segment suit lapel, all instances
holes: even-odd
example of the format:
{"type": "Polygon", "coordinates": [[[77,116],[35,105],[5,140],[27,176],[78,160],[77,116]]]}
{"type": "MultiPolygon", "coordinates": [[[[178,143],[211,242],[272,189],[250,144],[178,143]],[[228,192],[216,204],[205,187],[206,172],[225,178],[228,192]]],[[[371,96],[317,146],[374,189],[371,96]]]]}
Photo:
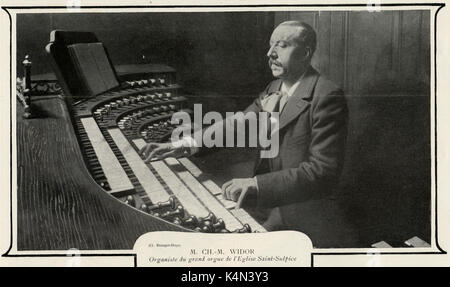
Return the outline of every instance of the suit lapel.
{"type": "MultiPolygon", "coordinates": [[[[309,105],[309,101],[307,101],[312,95],[313,89],[318,79],[319,74],[314,68],[310,67],[302,79],[299,85],[292,95],[288,100],[280,116],[280,124],[279,128],[280,130],[301,114],[309,105]]],[[[278,88],[279,90],[281,86],[281,80],[278,88]]]]}
{"type": "Polygon", "coordinates": [[[279,92],[281,89],[282,81],[281,79],[277,79],[272,82],[268,88],[267,91],[266,95],[270,95],[268,94],[279,92]]]}

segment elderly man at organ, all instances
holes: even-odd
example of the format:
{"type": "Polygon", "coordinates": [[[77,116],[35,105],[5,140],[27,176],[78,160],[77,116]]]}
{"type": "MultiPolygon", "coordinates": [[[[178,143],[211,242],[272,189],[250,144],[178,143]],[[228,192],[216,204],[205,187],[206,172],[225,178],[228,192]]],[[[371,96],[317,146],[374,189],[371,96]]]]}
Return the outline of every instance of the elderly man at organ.
{"type": "MultiPolygon", "coordinates": [[[[333,190],[337,182],[343,164],[345,143],[347,132],[347,106],[342,90],[315,70],[311,65],[311,60],[316,48],[316,32],[307,24],[296,21],[282,22],[274,31],[269,42],[269,48],[267,54],[269,66],[275,78],[247,109],[243,113],[279,112],[279,153],[273,158],[260,158],[256,164],[254,178],[234,178],[222,185],[222,196],[228,200],[239,202],[237,208],[246,201],[253,199],[256,204],[256,215],[264,222],[263,227],[267,230],[299,230],[310,236],[315,246],[329,246],[349,243],[352,239],[352,235],[342,224],[338,208],[331,199],[333,190]],[[335,238],[340,238],[339,244],[335,238]]],[[[180,147],[176,147],[170,143],[164,144],[148,143],[141,151],[149,160],[154,157],[181,156],[187,147],[190,154],[200,154],[205,147],[199,148],[197,143],[190,138],[180,147]]]]}
{"type": "Polygon", "coordinates": [[[431,239],[430,195],[431,169],[429,130],[429,47],[428,14],[423,11],[402,11],[403,24],[398,27],[404,37],[382,36],[373,24],[397,23],[397,13],[350,11],[306,11],[287,14],[268,11],[243,13],[133,13],[132,17],[127,13],[21,14],[17,18],[17,132],[17,250],[85,250],[132,249],[137,239],[147,232],[168,231],[211,233],[244,233],[291,230],[302,232],[310,238],[314,247],[355,247],[426,246],[431,239]],[[115,29],[97,29],[98,19],[105,23],[148,23],[135,30],[128,25],[115,29]],[[391,41],[402,40],[419,42],[418,48],[402,53],[406,46],[391,41]],[[85,20],[87,29],[95,32],[77,31],[76,24],[85,20]],[[41,23],[45,26],[30,30],[30,23],[41,23]],[[398,53],[386,53],[385,47],[400,49],[398,53]],[[365,35],[368,41],[354,41],[365,35]]]}

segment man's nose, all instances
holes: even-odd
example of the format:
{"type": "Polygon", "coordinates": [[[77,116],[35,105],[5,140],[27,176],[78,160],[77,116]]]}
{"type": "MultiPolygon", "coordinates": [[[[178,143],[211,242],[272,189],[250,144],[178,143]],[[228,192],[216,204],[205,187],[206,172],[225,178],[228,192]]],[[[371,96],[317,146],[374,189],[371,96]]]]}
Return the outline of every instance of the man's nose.
{"type": "Polygon", "coordinates": [[[267,54],[268,57],[271,58],[276,58],[277,56],[275,50],[275,44],[271,46],[267,54]]]}

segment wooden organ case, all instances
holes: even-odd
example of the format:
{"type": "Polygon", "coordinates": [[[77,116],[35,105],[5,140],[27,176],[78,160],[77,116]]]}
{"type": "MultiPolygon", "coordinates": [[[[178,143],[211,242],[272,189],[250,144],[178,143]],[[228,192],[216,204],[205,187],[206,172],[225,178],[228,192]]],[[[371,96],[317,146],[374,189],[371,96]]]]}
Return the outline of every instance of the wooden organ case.
{"type": "MultiPolygon", "coordinates": [[[[18,91],[21,104],[17,104],[17,250],[24,250],[111,249],[132,249],[135,241],[141,235],[149,231],[216,232],[259,232],[266,231],[243,209],[234,209],[235,203],[222,199],[220,187],[206,177],[190,158],[170,158],[146,164],[137,152],[148,141],[168,141],[174,126],[170,121],[173,113],[183,109],[186,101],[176,80],[175,70],[165,65],[122,66],[115,69],[105,49],[92,32],[52,31],[49,45],[45,48],[50,55],[58,82],[62,89],[50,93],[48,87],[40,92],[36,82],[32,88],[29,77],[24,82],[24,87],[18,91]],[[83,74],[83,69],[92,70],[83,74]]],[[[28,58],[24,64],[27,76],[31,63],[28,58]]]]}

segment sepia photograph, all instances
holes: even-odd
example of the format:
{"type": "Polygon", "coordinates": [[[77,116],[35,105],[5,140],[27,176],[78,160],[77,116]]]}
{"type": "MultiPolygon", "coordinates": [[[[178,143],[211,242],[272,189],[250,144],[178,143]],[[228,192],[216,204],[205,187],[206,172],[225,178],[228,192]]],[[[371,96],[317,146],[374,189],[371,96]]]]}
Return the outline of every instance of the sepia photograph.
{"type": "Polygon", "coordinates": [[[1,7],[11,22],[11,156],[11,238],[8,253],[65,254],[69,250],[98,253],[131,252],[138,238],[149,232],[170,231],[181,233],[218,234],[239,242],[238,234],[263,234],[284,231],[297,231],[307,236],[317,252],[376,249],[391,251],[438,250],[436,203],[437,199],[436,168],[435,18],[442,5],[361,5],[352,6],[274,5],[227,7],[118,8],[86,7],[1,7]]]}

